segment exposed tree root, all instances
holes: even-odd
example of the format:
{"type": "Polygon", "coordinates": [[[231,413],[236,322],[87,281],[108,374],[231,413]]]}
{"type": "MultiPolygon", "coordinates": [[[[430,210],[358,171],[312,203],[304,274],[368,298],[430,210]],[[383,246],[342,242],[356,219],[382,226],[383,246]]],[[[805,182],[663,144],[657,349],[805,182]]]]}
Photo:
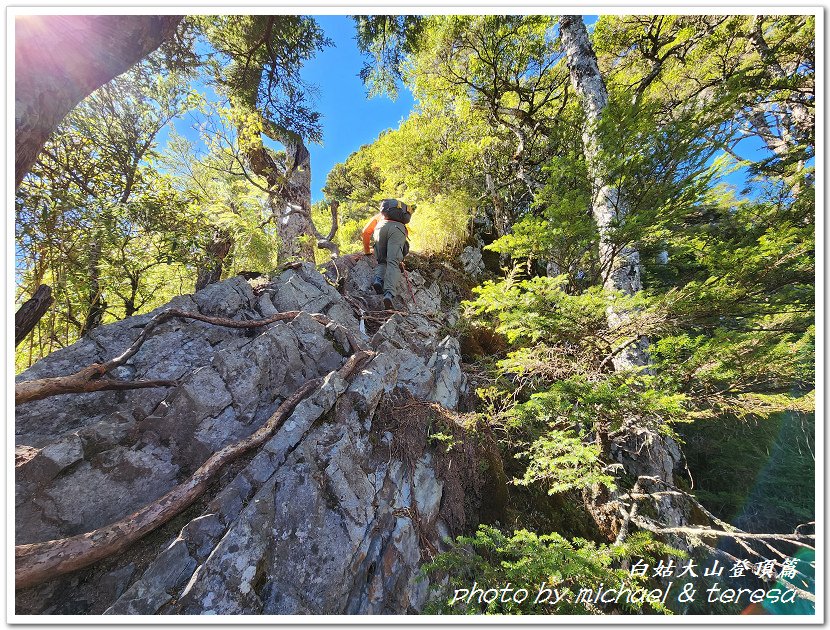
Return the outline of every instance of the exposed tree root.
{"type": "MultiPolygon", "coordinates": [[[[208,486],[212,478],[223,466],[251,449],[261,446],[282,424],[300,402],[325,382],[322,377],[307,382],[282,404],[263,426],[250,436],[215,453],[186,481],[180,484],[159,499],[117,522],[90,532],[67,538],[31,544],[15,546],[15,589],[33,586],[46,580],[87,566],[121,551],[135,541],[163,524],[188,507],[208,486]]],[[[348,381],[374,353],[361,350],[352,355],[336,374],[348,381]]]]}
{"type": "MultiPolygon", "coordinates": [[[[102,378],[107,372],[123,365],[136,354],[142,345],[158,326],[168,320],[176,317],[195,320],[219,326],[250,329],[260,327],[281,321],[292,320],[305,311],[289,311],[259,320],[237,320],[203,315],[197,312],[190,312],[179,309],[169,309],[158,314],[143,326],[143,330],[131,346],[120,355],[106,362],[92,364],[71,375],[25,381],[15,384],[15,405],[42,399],[60,394],[89,392],[119,389],[117,390],[169,386],[175,386],[179,382],[168,380],[146,381],[126,381],[102,378]]],[[[323,325],[337,327],[343,331],[353,350],[362,349],[362,345],[349,330],[320,313],[308,315],[323,325]]]]}

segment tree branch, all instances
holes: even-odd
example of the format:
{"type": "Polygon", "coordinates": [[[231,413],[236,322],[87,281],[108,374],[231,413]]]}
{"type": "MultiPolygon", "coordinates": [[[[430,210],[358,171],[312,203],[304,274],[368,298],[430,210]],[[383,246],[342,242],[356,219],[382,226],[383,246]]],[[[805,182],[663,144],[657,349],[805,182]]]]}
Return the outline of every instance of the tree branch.
{"type": "Polygon", "coordinates": [[[328,235],[324,236],[318,231],[312,220],[309,221],[312,230],[317,240],[317,247],[323,249],[327,249],[332,252],[333,257],[339,256],[339,247],[332,241],[338,230],[338,215],[339,201],[332,201],[330,205],[331,217],[331,227],[328,235]]]}
{"type": "MultiPolygon", "coordinates": [[[[234,320],[209,316],[177,309],[169,309],[156,315],[145,325],[143,330],[131,346],[120,355],[106,362],[92,364],[71,375],[25,381],[15,384],[15,405],[21,404],[61,394],[80,393],[110,389],[129,389],[123,384],[128,382],[100,379],[104,374],[123,365],[138,352],[142,345],[158,326],[166,321],[175,317],[191,319],[225,327],[250,329],[264,326],[280,321],[292,320],[305,311],[290,311],[276,314],[268,318],[259,320],[234,320]],[[101,386],[102,382],[113,387],[101,386]]],[[[340,324],[321,314],[308,314],[314,319],[325,326],[331,325],[342,330],[353,349],[363,349],[361,344],[351,332],[340,324]]],[[[139,385],[140,387],[163,386],[170,386],[171,381],[163,381],[164,385],[139,385]]],[[[140,380],[132,383],[142,383],[140,380]]]]}
{"type": "Polygon", "coordinates": [[[31,544],[15,546],[15,588],[19,589],[35,585],[43,581],[87,566],[121,551],[138,539],[162,525],[192,504],[207,488],[210,481],[223,466],[247,452],[264,444],[293,412],[296,406],[334,374],[347,381],[375,354],[361,350],[352,355],[340,369],[326,377],[309,380],[285,401],[260,429],[247,438],[223,448],[214,454],[188,479],[154,502],[113,524],[82,534],[67,538],[31,544]]]}
{"type": "MultiPolygon", "coordinates": [[[[781,558],[789,557],[766,541],[776,541],[804,548],[815,549],[814,545],[806,541],[815,540],[815,535],[798,533],[800,526],[791,534],[767,533],[754,533],[746,532],[718,518],[699,503],[694,496],[657,477],[642,475],[636,481],[634,486],[630,492],[619,496],[619,509],[625,519],[616,543],[622,542],[628,531],[629,524],[633,524],[640,528],[659,535],[671,534],[683,536],[692,543],[706,548],[715,553],[721,553],[737,561],[733,556],[704,542],[703,537],[730,538],[752,557],[763,558],[760,553],[753,549],[748,543],[753,541],[759,543],[781,558]],[[686,526],[666,526],[638,514],[638,500],[647,499],[655,500],[667,494],[683,497],[689,501],[714,523],[722,528],[686,526]],[[669,488],[669,492],[654,492],[648,493],[640,491],[640,481],[648,481],[669,488]],[[631,508],[626,512],[623,502],[624,498],[632,500],[631,508]]],[[[807,600],[816,601],[813,594],[788,584],[807,600]]]]}

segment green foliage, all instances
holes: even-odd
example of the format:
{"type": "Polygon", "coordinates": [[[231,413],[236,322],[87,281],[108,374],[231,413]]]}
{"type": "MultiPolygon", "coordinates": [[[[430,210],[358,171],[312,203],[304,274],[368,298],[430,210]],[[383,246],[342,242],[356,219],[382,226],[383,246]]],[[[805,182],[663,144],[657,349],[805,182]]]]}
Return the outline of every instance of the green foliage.
{"type": "Polygon", "coordinates": [[[426,18],[417,52],[410,71],[416,94],[423,99],[427,95],[438,97],[440,92],[445,92],[443,98],[449,100],[462,96],[489,106],[523,111],[531,118],[547,106],[562,77],[561,69],[553,69],[560,57],[551,34],[556,17],[546,15],[451,15],[426,18]]]}
{"type": "Polygon", "coordinates": [[[600,450],[596,444],[586,444],[583,438],[570,431],[551,429],[533,442],[526,451],[518,453],[518,457],[526,458],[530,461],[522,478],[514,481],[518,484],[525,485],[532,483],[540,483],[547,487],[548,494],[555,494],[574,489],[590,488],[595,485],[603,485],[610,489],[615,489],[614,477],[603,473],[600,458],[600,450]]]}
{"type": "MultiPolygon", "coordinates": [[[[574,601],[581,588],[634,589],[649,586],[643,577],[630,575],[629,571],[621,567],[621,563],[630,559],[644,559],[648,561],[658,556],[683,554],[655,541],[646,533],[636,533],[619,545],[599,544],[579,538],[569,540],[556,533],[540,535],[523,529],[508,535],[491,526],[481,525],[473,536],[458,536],[450,551],[440,554],[424,569],[428,575],[448,575],[448,585],[433,592],[431,601],[425,612],[457,614],[591,614],[606,612],[593,605],[574,601]],[[469,604],[459,601],[451,603],[457,589],[472,589],[474,582],[483,589],[502,588],[510,584],[515,591],[524,587],[530,594],[521,604],[510,600],[503,602],[498,598],[489,604],[474,597],[469,604]],[[542,602],[534,604],[538,591],[543,586],[565,593],[565,597],[556,605],[542,602]]],[[[619,612],[636,612],[644,607],[623,602],[618,605],[619,612]]],[[[654,611],[671,614],[658,604],[653,607],[654,611]]]]}
{"type": "Polygon", "coordinates": [[[320,115],[308,105],[309,90],[299,74],[303,63],[313,57],[317,51],[331,44],[313,17],[293,15],[203,15],[190,17],[215,51],[207,63],[214,80],[223,93],[230,96],[239,115],[251,117],[250,131],[252,135],[270,124],[312,141],[321,141],[320,115]]]}
{"type": "Polygon", "coordinates": [[[741,166],[748,166],[760,176],[758,182],[763,186],[768,184],[770,176],[783,179],[787,190],[810,180],[811,174],[803,163],[813,155],[814,137],[815,25],[813,16],[778,15],[754,16],[601,16],[593,32],[593,41],[611,91],[634,92],[636,104],[657,104],[662,123],[692,102],[704,101],[702,135],[724,150],[741,166]],[[739,143],[746,133],[754,134],[766,144],[769,152],[742,157],[739,143]]]}
{"type": "Polygon", "coordinates": [[[406,78],[425,112],[449,116],[460,121],[479,138],[472,155],[479,166],[473,190],[481,206],[477,212],[490,233],[501,236],[511,232],[511,225],[527,211],[544,182],[539,172],[547,161],[579,149],[578,121],[573,114],[576,109],[565,97],[569,79],[553,34],[556,17],[541,15],[493,15],[465,16],[430,16],[426,19],[417,53],[412,55],[406,78]]]}
{"type": "MultiPolygon", "coordinates": [[[[279,241],[272,226],[267,225],[270,214],[267,203],[269,195],[252,181],[234,169],[234,157],[229,146],[222,144],[216,136],[203,138],[210,151],[200,156],[196,145],[172,131],[163,163],[176,175],[176,185],[190,201],[187,216],[191,227],[188,245],[191,252],[190,263],[203,267],[214,264],[210,251],[212,241],[216,234],[224,235],[231,243],[229,251],[223,262],[223,277],[229,277],[240,271],[255,271],[266,272],[276,269],[279,250],[279,241]]],[[[220,118],[230,116],[229,110],[218,110],[212,113],[220,118]]]]}
{"type": "MultiPolygon", "coordinates": [[[[632,421],[673,434],[672,425],[706,417],[768,418],[785,410],[812,411],[813,398],[791,390],[795,383],[807,388],[812,381],[814,345],[812,324],[797,312],[766,314],[769,308],[801,310],[792,300],[793,277],[805,282],[811,263],[808,244],[785,228],[779,235],[764,230],[756,243],[743,249],[744,258],[697,257],[697,265],[729,266],[722,277],[708,276],[662,294],[627,296],[607,294],[598,286],[570,295],[567,276],[516,279],[516,270],[501,281],[487,281],[473,290],[477,298],[465,303],[467,316],[504,334],[511,346],[506,356],[494,364],[499,385],[485,394],[493,408],[492,417],[511,433],[514,454],[527,462],[516,481],[521,484],[537,482],[554,493],[611,481],[604,471],[609,462],[595,436],[617,432],[632,421]],[[615,347],[644,333],[651,338],[649,371],[608,372],[615,347]],[[759,284],[767,284],[776,266],[780,268],[778,282],[786,282],[787,297],[765,292],[757,310],[747,308],[759,284]],[[605,315],[610,304],[633,314],[629,322],[610,330],[605,315]]],[[[728,252],[727,243],[720,242],[721,251],[728,252]]]]}
{"type": "Polygon", "coordinates": [[[164,281],[163,274],[179,275],[176,268],[187,256],[179,244],[186,240],[187,222],[183,216],[187,203],[168,177],[157,170],[156,134],[174,117],[194,106],[195,100],[189,90],[187,74],[165,70],[154,56],[87,97],[69,114],[51,138],[16,194],[16,242],[18,257],[18,299],[22,301],[42,283],[52,285],[55,304],[52,313],[41,322],[28,341],[17,349],[16,365],[19,370],[53,349],[73,343],[82,333],[102,323],[157,306],[177,294],[178,287],[164,281]]]}
{"type": "Polygon", "coordinates": [[[534,259],[552,263],[557,272],[566,275],[570,289],[585,288],[596,282],[599,273],[596,246],[598,235],[596,225],[589,213],[591,194],[585,163],[579,154],[574,152],[568,155],[552,157],[543,168],[545,175],[544,185],[536,195],[533,213],[526,215],[513,224],[511,231],[490,244],[485,249],[506,255],[515,260],[534,259]]]}
{"type": "Polygon", "coordinates": [[[336,164],[329,173],[323,191],[327,199],[341,201],[340,215],[342,220],[360,219],[364,217],[374,209],[374,201],[381,193],[384,177],[380,167],[376,162],[371,145],[364,145],[358,150],[349,155],[345,162],[336,164]]]}
{"type": "Polygon", "coordinates": [[[401,78],[402,68],[407,55],[414,53],[418,47],[418,40],[423,26],[421,17],[412,15],[362,15],[353,17],[357,32],[356,39],[359,50],[372,61],[365,62],[358,75],[367,87],[369,96],[389,95],[393,99],[397,97],[398,82],[401,78]]]}
{"type": "MultiPolygon", "coordinates": [[[[504,336],[497,353],[478,360],[480,412],[497,429],[516,491],[545,497],[549,511],[589,488],[626,488],[608,445],[634,423],[684,439],[696,490],[706,506],[748,528],[787,529],[814,516],[815,434],[815,25],[813,16],[599,16],[591,37],[610,98],[593,132],[598,140],[590,177],[582,135],[587,114],[574,91],[553,15],[542,15],[356,16],[358,46],[370,58],[361,75],[372,94],[394,94],[401,80],[416,94],[417,107],[404,122],[356,151],[329,173],[325,189],[327,202],[312,209],[319,232],[328,233],[328,202],[340,202],[337,241],[343,254],[362,251],[359,234],[384,197],[419,205],[410,226],[413,251],[452,254],[474,242],[511,270],[476,287],[459,326],[504,336]],[[632,296],[603,289],[613,256],[625,247],[640,253],[644,290],[632,296]],[[598,228],[592,210],[596,177],[623,197],[627,211],[598,228]],[[620,350],[636,343],[649,354],[643,369],[614,369],[620,350]],[[748,187],[737,191],[724,183],[737,170],[748,176],[748,187]],[[747,135],[763,142],[766,149],[743,156],[747,135]]],[[[171,133],[167,153],[157,151],[155,137],[169,120],[200,105],[187,87],[191,60],[173,72],[157,56],[98,92],[70,115],[16,195],[19,299],[45,281],[53,286],[58,304],[16,355],[18,368],[73,340],[96,323],[147,310],[192,287],[196,271],[217,263],[216,242],[229,242],[223,272],[273,269],[280,251],[268,204],[281,182],[289,155],[265,146],[262,137],[319,140],[323,129],[299,70],[328,41],[309,16],[238,16],[188,17],[190,32],[210,54],[204,68],[230,108],[201,105],[204,151],[171,133]],[[270,180],[251,165],[256,158],[274,166],[270,180]]],[[[639,586],[623,567],[624,558],[648,558],[673,552],[638,533],[613,546],[563,536],[483,527],[437,558],[429,572],[449,573],[448,589],[507,584],[566,588],[639,586]]],[[[446,591],[433,604],[435,612],[606,613],[566,600],[558,607],[506,604],[449,606],[446,591]]],[[[437,432],[429,438],[449,451],[453,437],[437,432]]]]}
{"type": "Polygon", "coordinates": [[[660,339],[652,348],[656,368],[672,374],[672,380],[680,387],[685,387],[699,406],[699,416],[726,413],[745,419],[749,416],[765,416],[785,410],[810,411],[815,403],[811,397],[789,392],[793,385],[810,383],[810,371],[813,364],[814,350],[811,331],[801,338],[784,337],[774,332],[754,332],[738,333],[717,328],[709,337],[684,335],[660,339]]]}
{"type": "Polygon", "coordinates": [[[605,327],[605,302],[600,288],[593,287],[578,295],[570,295],[565,292],[565,278],[540,276],[524,280],[515,280],[516,269],[502,281],[489,280],[472,290],[478,297],[461,305],[468,313],[486,317],[495,323],[497,331],[506,335],[509,342],[534,344],[544,341],[549,344],[568,343],[579,345],[588,338],[605,327]]]}
{"type": "Polygon", "coordinates": [[[547,388],[531,395],[528,402],[518,404],[514,409],[517,419],[525,423],[538,419],[549,419],[560,423],[568,422],[576,426],[593,427],[604,427],[612,431],[620,429],[626,421],[637,417],[642,425],[648,425],[668,431],[668,425],[674,422],[690,421],[688,398],[681,392],[673,391],[670,387],[672,383],[665,377],[648,374],[643,371],[621,371],[610,374],[600,381],[593,375],[580,374],[554,383],[547,388]]]}
{"type": "Polygon", "coordinates": [[[355,221],[360,229],[378,210],[379,200],[386,198],[398,198],[418,206],[408,227],[413,251],[432,253],[459,251],[468,236],[471,211],[474,201],[468,191],[466,165],[473,149],[462,127],[449,118],[414,114],[396,130],[383,132],[374,144],[362,147],[330,172],[324,191],[329,199],[340,203],[342,221],[351,227],[337,237],[342,251],[347,252],[356,249],[354,224],[348,222],[355,221]]]}
{"type": "Polygon", "coordinates": [[[432,442],[438,444],[442,444],[446,453],[450,452],[456,444],[455,436],[441,432],[437,432],[429,435],[428,439],[432,442]]]}

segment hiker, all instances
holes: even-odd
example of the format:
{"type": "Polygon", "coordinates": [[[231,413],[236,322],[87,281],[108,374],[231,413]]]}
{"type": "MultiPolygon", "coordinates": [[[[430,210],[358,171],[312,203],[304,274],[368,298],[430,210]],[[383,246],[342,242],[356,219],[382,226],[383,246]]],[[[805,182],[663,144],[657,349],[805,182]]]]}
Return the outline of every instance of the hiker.
{"type": "Polygon", "coordinates": [[[370,252],[370,242],[374,240],[374,250],[378,265],[375,271],[372,287],[377,294],[383,294],[383,301],[385,309],[391,309],[396,287],[400,277],[402,261],[409,251],[408,230],[406,226],[415,210],[415,205],[408,205],[396,199],[384,199],[380,204],[380,212],[371,219],[362,232],[364,252],[367,256],[370,252]]]}

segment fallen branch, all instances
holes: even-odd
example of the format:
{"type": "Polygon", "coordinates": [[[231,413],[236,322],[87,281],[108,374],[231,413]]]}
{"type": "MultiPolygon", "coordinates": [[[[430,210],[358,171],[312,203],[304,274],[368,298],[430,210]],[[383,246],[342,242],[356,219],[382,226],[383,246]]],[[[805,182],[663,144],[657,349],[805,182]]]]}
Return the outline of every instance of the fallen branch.
{"type": "MultiPolygon", "coordinates": [[[[815,538],[811,535],[754,533],[739,531],[729,531],[704,527],[665,527],[655,525],[649,520],[634,516],[632,520],[636,525],[654,533],[665,534],[683,534],[697,537],[702,536],[727,537],[738,540],[777,540],[805,548],[814,549],[812,545],[800,542],[805,539],[815,538]]],[[[756,551],[752,551],[753,555],[759,555],[756,551]]]]}
{"type": "Polygon", "coordinates": [[[101,378],[101,373],[96,363],[70,376],[39,379],[20,383],[16,385],[16,404],[67,393],[87,393],[101,391],[124,390],[163,387],[177,387],[180,381],[167,379],[126,381],[117,379],[101,378]]]}
{"type": "MultiPolygon", "coordinates": [[[[704,541],[706,537],[731,539],[751,557],[766,561],[766,557],[751,547],[750,542],[758,543],[780,558],[785,559],[789,556],[772,546],[768,541],[778,542],[808,549],[815,549],[815,535],[798,533],[799,525],[792,534],[764,533],[753,533],[744,531],[720,519],[709,511],[692,495],[657,477],[649,476],[639,476],[631,492],[619,496],[619,508],[625,520],[624,529],[627,535],[629,523],[647,531],[660,535],[680,535],[695,546],[702,547],[714,554],[725,556],[736,562],[740,562],[735,556],[704,541]],[[645,499],[656,500],[665,495],[681,496],[693,504],[720,528],[696,526],[666,526],[642,515],[638,514],[638,501],[645,499]],[[670,489],[668,491],[646,493],[639,490],[640,481],[649,481],[670,489]],[[626,498],[631,500],[631,508],[626,512],[623,502],[626,498]]],[[[815,601],[815,595],[791,584],[787,583],[789,587],[797,591],[801,597],[810,601],[815,601]]],[[[625,536],[622,529],[616,543],[621,543],[625,536]]],[[[784,567],[782,561],[774,561],[775,567],[784,567]]]]}
{"type": "MultiPolygon", "coordinates": [[[[745,540],[759,540],[766,546],[765,540],[775,540],[787,542],[794,545],[809,548],[815,548],[800,541],[815,539],[813,534],[801,534],[796,530],[793,534],[755,533],[746,532],[722,520],[708,510],[692,495],[657,477],[641,475],[630,493],[621,495],[620,499],[633,498],[632,510],[627,514],[635,524],[654,533],[669,534],[684,534],[697,537],[701,536],[728,537],[733,539],[737,542],[745,540]],[[637,515],[635,508],[639,499],[654,499],[666,494],[680,495],[690,502],[721,529],[706,527],[689,526],[685,527],[679,526],[667,527],[653,521],[637,515]],[[660,492],[646,493],[638,491],[639,483],[644,480],[669,488],[669,492],[660,492]]],[[[752,549],[749,553],[760,555],[752,549]]]]}
{"type": "MultiPolygon", "coordinates": [[[[20,589],[35,585],[46,580],[87,566],[121,551],[138,539],[162,525],[192,504],[206,489],[210,481],[223,466],[248,451],[264,444],[282,424],[303,399],[325,382],[322,377],[306,382],[282,404],[263,426],[250,436],[215,453],[188,479],[154,502],[113,524],[82,534],[67,538],[31,544],[15,546],[15,588],[20,589]]],[[[335,374],[348,381],[374,353],[362,350],[355,353],[335,374]]]]}
{"type": "MultiPolygon", "coordinates": [[[[159,325],[173,318],[191,319],[225,327],[250,329],[264,326],[281,321],[292,320],[305,311],[290,311],[276,314],[261,320],[237,320],[203,315],[197,312],[190,312],[178,309],[169,309],[158,314],[145,324],[141,333],[131,345],[120,355],[106,362],[92,364],[73,374],[59,377],[53,377],[20,382],[15,385],[15,405],[66,393],[82,393],[114,389],[129,389],[177,385],[176,381],[119,381],[101,378],[108,372],[123,365],[136,354],[147,339],[159,325]]],[[[352,332],[323,314],[308,314],[322,325],[333,325],[343,330],[347,339],[355,351],[363,348],[352,332]]]]}

